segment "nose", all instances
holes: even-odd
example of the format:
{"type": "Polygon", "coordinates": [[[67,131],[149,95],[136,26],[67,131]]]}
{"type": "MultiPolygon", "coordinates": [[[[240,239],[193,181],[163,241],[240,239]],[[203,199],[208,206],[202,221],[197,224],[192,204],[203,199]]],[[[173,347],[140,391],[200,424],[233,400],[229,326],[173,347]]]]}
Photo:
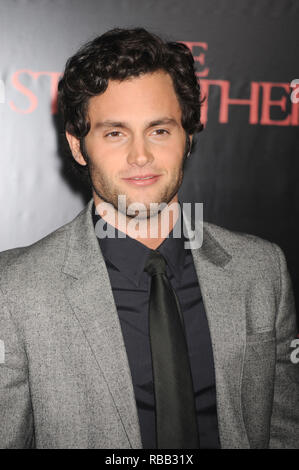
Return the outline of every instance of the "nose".
{"type": "Polygon", "coordinates": [[[136,165],[142,167],[149,163],[150,163],[154,160],[154,156],[153,155],[142,138],[137,139],[135,138],[130,148],[127,158],[127,162],[131,165],[136,165]]]}

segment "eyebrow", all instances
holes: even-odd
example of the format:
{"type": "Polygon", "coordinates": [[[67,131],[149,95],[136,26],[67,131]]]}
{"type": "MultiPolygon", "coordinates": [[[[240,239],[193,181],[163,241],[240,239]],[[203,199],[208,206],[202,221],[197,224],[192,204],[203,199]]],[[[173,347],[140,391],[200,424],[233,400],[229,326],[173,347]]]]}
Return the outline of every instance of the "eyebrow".
{"type": "MultiPolygon", "coordinates": [[[[104,121],[100,121],[96,122],[94,126],[94,130],[99,129],[105,127],[107,127],[130,128],[129,123],[125,122],[116,121],[110,120],[106,120],[104,121]]],[[[178,125],[177,121],[173,118],[165,117],[163,117],[156,120],[148,122],[146,125],[146,129],[159,125],[165,125],[169,124],[177,126],[178,125]]]]}

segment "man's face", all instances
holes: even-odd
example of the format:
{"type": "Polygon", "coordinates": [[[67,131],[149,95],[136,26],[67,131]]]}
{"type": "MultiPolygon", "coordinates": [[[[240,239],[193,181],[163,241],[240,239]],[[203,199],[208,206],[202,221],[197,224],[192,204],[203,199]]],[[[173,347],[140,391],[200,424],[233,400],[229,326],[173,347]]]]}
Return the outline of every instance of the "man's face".
{"type": "MultiPolygon", "coordinates": [[[[93,188],[93,194],[96,205],[103,201],[110,203],[118,209],[118,195],[126,195],[126,206],[132,203],[141,203],[146,206],[149,217],[149,203],[170,203],[178,201],[177,192],[182,182],[184,157],[186,146],[186,134],[181,124],[181,109],[173,87],[172,78],[167,74],[161,71],[129,79],[122,82],[110,80],[107,90],[102,94],[91,98],[89,102],[88,115],[90,122],[90,130],[85,139],[85,147],[88,157],[89,170],[93,188]]],[[[66,134],[74,156],[79,163],[85,165],[86,161],[78,150],[78,139],[66,134]]]]}

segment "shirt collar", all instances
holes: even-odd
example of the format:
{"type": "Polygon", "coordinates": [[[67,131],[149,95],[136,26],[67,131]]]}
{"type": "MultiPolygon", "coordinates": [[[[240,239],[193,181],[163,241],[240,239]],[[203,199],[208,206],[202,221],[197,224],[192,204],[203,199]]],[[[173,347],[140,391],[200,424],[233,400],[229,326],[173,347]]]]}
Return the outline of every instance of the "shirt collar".
{"type": "MultiPolygon", "coordinates": [[[[139,241],[127,235],[123,238],[118,236],[119,230],[115,228],[115,238],[109,238],[107,237],[98,239],[103,256],[105,260],[111,263],[137,286],[139,286],[141,277],[144,270],[146,260],[151,250],[139,241]]],[[[181,216],[179,216],[174,228],[166,239],[161,243],[157,249],[165,258],[171,272],[179,284],[183,271],[185,254],[183,229],[181,216]],[[181,224],[181,237],[175,237],[179,224],[181,224]]],[[[97,212],[93,202],[92,209],[92,215],[94,226],[102,218],[97,212]]]]}

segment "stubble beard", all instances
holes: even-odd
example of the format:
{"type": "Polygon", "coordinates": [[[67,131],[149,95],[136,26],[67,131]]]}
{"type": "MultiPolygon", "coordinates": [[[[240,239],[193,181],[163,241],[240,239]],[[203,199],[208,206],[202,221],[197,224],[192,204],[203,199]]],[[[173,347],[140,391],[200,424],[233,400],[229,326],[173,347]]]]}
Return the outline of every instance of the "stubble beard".
{"type": "Polygon", "coordinates": [[[130,196],[123,191],[117,189],[116,187],[112,188],[101,174],[90,171],[90,177],[92,184],[92,188],[96,195],[103,201],[112,205],[114,209],[129,218],[149,219],[149,218],[157,216],[160,211],[159,204],[163,207],[167,204],[168,205],[176,195],[182,183],[183,177],[182,167],[175,179],[172,179],[168,187],[161,189],[161,192],[154,198],[156,199],[149,202],[145,202],[133,200],[130,196]],[[125,205],[119,203],[119,195],[125,195],[125,205]],[[134,208],[135,212],[132,212],[132,208],[134,208]],[[129,206],[131,207],[129,211],[129,206]]]}

